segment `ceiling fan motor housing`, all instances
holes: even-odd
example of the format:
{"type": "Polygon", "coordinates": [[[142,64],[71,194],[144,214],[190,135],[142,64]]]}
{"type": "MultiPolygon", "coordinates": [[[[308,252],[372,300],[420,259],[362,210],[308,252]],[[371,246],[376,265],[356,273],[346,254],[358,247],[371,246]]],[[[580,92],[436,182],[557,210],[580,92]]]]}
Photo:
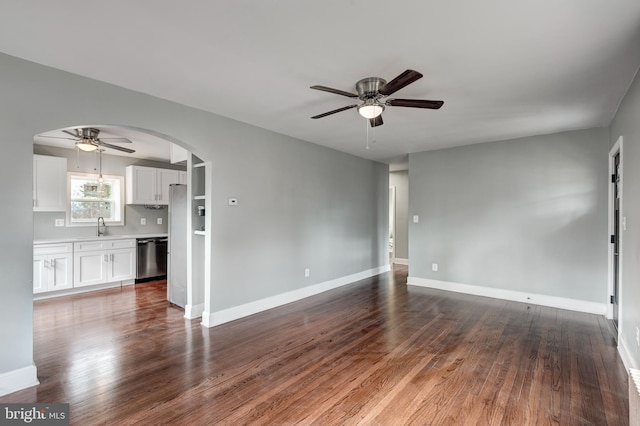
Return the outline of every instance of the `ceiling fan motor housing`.
{"type": "Polygon", "coordinates": [[[356,83],[355,87],[360,99],[363,100],[380,97],[379,90],[387,83],[384,79],[376,77],[371,77],[360,80],[356,83]]]}
{"type": "Polygon", "coordinates": [[[98,137],[100,130],[95,128],[79,128],[80,134],[77,136],[82,138],[83,139],[89,139],[95,141],[98,137]]]}

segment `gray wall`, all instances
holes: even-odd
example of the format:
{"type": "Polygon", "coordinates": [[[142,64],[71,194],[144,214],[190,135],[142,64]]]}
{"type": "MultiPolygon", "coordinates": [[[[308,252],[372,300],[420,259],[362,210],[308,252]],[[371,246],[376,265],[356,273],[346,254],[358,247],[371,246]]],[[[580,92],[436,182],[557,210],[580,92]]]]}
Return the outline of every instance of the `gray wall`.
{"type": "Polygon", "coordinates": [[[631,358],[631,368],[640,368],[640,349],[636,342],[636,328],[640,326],[640,287],[639,283],[640,237],[638,230],[640,225],[640,78],[637,74],[635,79],[622,102],[610,127],[610,146],[614,144],[620,136],[623,136],[623,214],[627,219],[627,230],[622,233],[622,271],[620,317],[619,321],[621,337],[631,358]]]}
{"type": "Polygon", "coordinates": [[[390,172],[389,179],[389,184],[396,187],[396,211],[395,226],[396,230],[395,241],[395,258],[408,259],[409,254],[408,237],[408,219],[409,197],[409,189],[408,170],[400,171],[390,172]]]}
{"type": "MultiPolygon", "coordinates": [[[[107,226],[107,235],[122,235],[167,233],[167,217],[168,209],[156,210],[150,210],[138,205],[125,205],[125,226],[107,226]],[[140,220],[143,216],[146,220],[146,225],[141,225],[140,220]],[[162,225],[157,225],[157,218],[162,218],[162,225]]],[[[66,219],[66,212],[34,212],[34,240],[57,238],[95,237],[96,229],[92,226],[55,227],[55,219],[66,219]]],[[[39,145],[34,145],[34,154],[46,155],[67,158],[67,167],[68,171],[84,173],[96,173],[94,169],[97,165],[94,153],[80,152],[79,157],[76,149],[68,149],[39,145]]],[[[135,165],[182,170],[186,167],[162,162],[138,159],[130,157],[110,155],[103,153],[102,166],[104,175],[125,176],[125,168],[130,165],[135,165]]]]}
{"type": "Polygon", "coordinates": [[[179,141],[181,145],[203,159],[212,162],[212,260],[211,304],[214,311],[324,281],[387,265],[386,238],[388,223],[388,166],[361,159],[195,109],[0,54],[0,116],[2,155],[0,165],[3,180],[11,189],[3,192],[0,224],[3,243],[0,249],[0,295],[0,341],[6,350],[0,351],[0,374],[32,365],[32,258],[33,218],[31,203],[33,136],[44,131],[74,125],[101,124],[123,125],[151,130],[179,141]],[[226,206],[230,195],[240,199],[237,207],[226,206]],[[304,279],[304,267],[311,267],[311,278],[304,279]]]}
{"type": "Polygon", "coordinates": [[[608,141],[607,128],[590,129],[413,154],[409,158],[410,215],[420,215],[419,223],[411,223],[409,232],[410,276],[415,277],[534,293],[545,295],[605,303],[607,291],[607,163],[608,141]],[[439,263],[439,272],[431,272],[431,263],[439,263]]]}

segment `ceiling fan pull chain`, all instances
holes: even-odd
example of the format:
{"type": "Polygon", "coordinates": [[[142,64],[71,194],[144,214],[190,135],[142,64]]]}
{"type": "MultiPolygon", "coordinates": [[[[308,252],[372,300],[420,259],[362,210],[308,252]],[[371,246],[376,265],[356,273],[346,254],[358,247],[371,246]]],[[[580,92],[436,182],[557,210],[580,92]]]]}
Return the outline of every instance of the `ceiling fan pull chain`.
{"type": "Polygon", "coordinates": [[[375,144],[376,142],[376,127],[378,126],[374,127],[373,128],[372,132],[373,134],[372,139],[372,143],[375,144]]]}
{"type": "Polygon", "coordinates": [[[365,120],[366,134],[366,149],[368,150],[370,149],[369,142],[369,129],[368,120],[365,120]]]}

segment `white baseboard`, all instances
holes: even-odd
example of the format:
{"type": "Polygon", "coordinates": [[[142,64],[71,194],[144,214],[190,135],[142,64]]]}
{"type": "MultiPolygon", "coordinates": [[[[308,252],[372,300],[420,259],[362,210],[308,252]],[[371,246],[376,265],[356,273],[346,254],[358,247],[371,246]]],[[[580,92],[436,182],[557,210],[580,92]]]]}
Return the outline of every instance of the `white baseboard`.
{"type": "Polygon", "coordinates": [[[38,385],[39,383],[37,376],[37,369],[35,365],[30,366],[0,374],[0,396],[6,395],[26,388],[38,385]]]}
{"type": "Polygon", "coordinates": [[[208,327],[212,327],[290,303],[336,288],[349,284],[386,272],[390,271],[390,265],[385,265],[380,267],[317,284],[245,304],[215,312],[210,313],[205,311],[202,315],[202,325],[208,327]]]}
{"type": "Polygon", "coordinates": [[[625,367],[628,372],[630,368],[638,369],[638,366],[634,365],[632,356],[628,349],[628,346],[625,340],[623,335],[619,332],[618,339],[618,351],[625,367]]]}
{"type": "Polygon", "coordinates": [[[84,293],[108,289],[121,287],[123,283],[119,282],[115,282],[79,287],[51,292],[47,292],[34,294],[33,300],[40,300],[53,298],[58,297],[71,295],[84,293]]]}
{"type": "Polygon", "coordinates": [[[573,299],[510,290],[449,282],[415,277],[408,277],[407,284],[415,286],[426,287],[455,292],[507,300],[551,307],[601,315],[605,315],[607,306],[603,303],[599,303],[573,299]]]}
{"type": "Polygon", "coordinates": [[[187,304],[185,307],[185,313],[184,318],[189,319],[193,319],[201,317],[203,313],[204,309],[204,303],[200,304],[194,305],[192,305],[187,304]]]}
{"type": "Polygon", "coordinates": [[[409,265],[409,260],[404,258],[394,258],[393,261],[394,264],[407,265],[409,265]]]}
{"type": "Polygon", "coordinates": [[[209,327],[213,327],[212,320],[212,314],[206,311],[203,311],[202,315],[202,319],[201,324],[202,325],[209,328],[209,327]]]}

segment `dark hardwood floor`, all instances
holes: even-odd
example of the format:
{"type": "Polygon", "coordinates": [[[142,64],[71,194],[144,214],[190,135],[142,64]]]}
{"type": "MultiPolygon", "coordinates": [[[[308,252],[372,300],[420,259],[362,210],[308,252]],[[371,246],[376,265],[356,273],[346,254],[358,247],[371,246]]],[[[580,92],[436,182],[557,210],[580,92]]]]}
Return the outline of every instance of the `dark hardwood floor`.
{"type": "Polygon", "coordinates": [[[406,286],[407,267],[397,267],[393,272],[211,329],[183,318],[183,312],[165,301],[166,282],[157,282],[34,303],[34,342],[40,385],[0,398],[0,402],[70,402],[71,424],[85,425],[160,424],[183,425],[299,424],[446,425],[469,424],[492,425],[623,425],[628,424],[627,377],[604,317],[519,303],[406,286]]]}

